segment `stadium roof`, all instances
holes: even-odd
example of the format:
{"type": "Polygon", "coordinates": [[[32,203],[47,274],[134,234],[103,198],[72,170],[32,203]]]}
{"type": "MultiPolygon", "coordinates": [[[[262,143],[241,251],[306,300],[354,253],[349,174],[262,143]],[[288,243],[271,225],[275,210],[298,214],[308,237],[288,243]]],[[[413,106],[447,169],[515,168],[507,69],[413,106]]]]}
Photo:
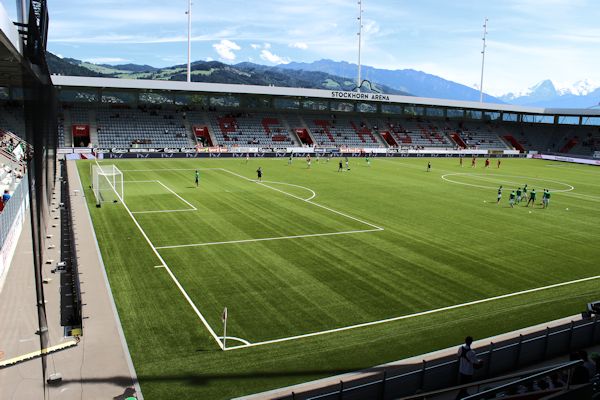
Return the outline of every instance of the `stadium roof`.
{"type": "Polygon", "coordinates": [[[600,110],[584,109],[555,109],[491,103],[481,103],[477,102],[395,95],[349,92],[329,90],[267,86],[246,85],[173,81],[87,77],[53,75],[52,79],[54,86],[80,88],[125,89],[143,91],[175,91],[193,93],[210,93],[276,96],[371,102],[397,104],[406,104],[480,110],[496,112],[500,111],[506,112],[557,115],[600,116],[600,110]]]}
{"type": "Polygon", "coordinates": [[[20,84],[21,76],[21,68],[20,64],[22,53],[22,45],[17,28],[8,16],[1,2],[0,5],[0,85],[20,84]]]}

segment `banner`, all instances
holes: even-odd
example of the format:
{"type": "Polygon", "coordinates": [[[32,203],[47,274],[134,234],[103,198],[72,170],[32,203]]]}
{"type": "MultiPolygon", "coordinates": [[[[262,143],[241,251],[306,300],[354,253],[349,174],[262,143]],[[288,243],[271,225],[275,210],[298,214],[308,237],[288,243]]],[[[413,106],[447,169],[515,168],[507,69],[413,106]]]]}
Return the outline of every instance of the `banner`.
{"type": "Polygon", "coordinates": [[[566,162],[571,163],[600,166],[600,160],[586,159],[571,157],[559,156],[540,154],[532,154],[527,156],[529,158],[536,159],[540,159],[552,161],[566,162]]]}

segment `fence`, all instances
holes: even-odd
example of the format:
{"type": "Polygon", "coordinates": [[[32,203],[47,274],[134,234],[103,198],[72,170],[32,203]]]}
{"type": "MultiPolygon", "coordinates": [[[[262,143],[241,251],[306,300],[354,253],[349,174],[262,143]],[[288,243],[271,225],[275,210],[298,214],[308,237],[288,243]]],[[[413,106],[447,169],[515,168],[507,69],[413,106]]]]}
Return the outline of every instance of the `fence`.
{"type": "Polygon", "coordinates": [[[26,212],[28,205],[29,190],[28,177],[26,174],[16,188],[10,200],[6,203],[4,208],[0,215],[0,282],[2,282],[5,274],[7,271],[13,256],[16,246],[19,237],[26,217],[26,212]]]}
{"type": "MultiPolygon", "coordinates": [[[[396,399],[421,393],[443,389],[457,385],[458,369],[458,359],[454,356],[430,361],[424,361],[420,364],[405,366],[403,371],[384,367],[367,371],[365,377],[345,382],[341,381],[335,386],[329,386],[300,393],[295,393],[277,398],[281,400],[355,400],[368,398],[385,400],[396,399]]],[[[478,350],[478,357],[485,361],[485,367],[476,371],[475,380],[480,380],[504,374],[568,353],[572,350],[591,346],[600,342],[600,319],[596,316],[592,319],[587,319],[556,327],[543,330],[498,343],[492,343],[478,350]]]]}

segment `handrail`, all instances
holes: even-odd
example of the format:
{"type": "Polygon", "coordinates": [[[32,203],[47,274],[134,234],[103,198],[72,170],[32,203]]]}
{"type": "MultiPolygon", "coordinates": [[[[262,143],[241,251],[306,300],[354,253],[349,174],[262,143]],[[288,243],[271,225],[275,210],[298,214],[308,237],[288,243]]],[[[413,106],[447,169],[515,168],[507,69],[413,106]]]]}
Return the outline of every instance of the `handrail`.
{"type": "MultiPolygon", "coordinates": [[[[341,396],[345,393],[349,394],[365,388],[380,385],[384,388],[387,382],[391,382],[443,368],[452,368],[452,364],[456,364],[456,360],[445,357],[437,360],[442,362],[433,363],[429,362],[424,364],[421,368],[411,370],[395,375],[386,373],[385,367],[368,369],[363,371],[364,376],[351,378],[340,383],[337,388],[332,384],[322,388],[327,391],[307,396],[306,399],[313,400],[328,398],[332,396],[341,396]]],[[[595,326],[600,322],[599,317],[588,320],[582,320],[575,325],[573,320],[568,328],[560,327],[547,328],[528,335],[506,340],[503,345],[498,347],[486,348],[476,354],[480,357],[487,357],[496,351],[505,350],[541,340],[547,340],[551,337],[576,329],[593,326],[593,332],[597,332],[595,326]],[[511,343],[515,338],[520,340],[511,343]]],[[[485,385],[525,376],[527,374],[548,373],[548,368],[541,368],[507,375],[467,384],[416,395],[400,397],[404,400],[413,400],[426,398],[426,396],[441,394],[455,390],[466,388],[480,387],[485,385]]],[[[299,394],[292,392],[292,399],[299,394]]],[[[305,395],[309,394],[312,390],[308,390],[305,395]]]]}
{"type": "Polygon", "coordinates": [[[547,374],[552,369],[557,367],[544,367],[541,368],[508,374],[489,379],[472,382],[465,384],[437,390],[410,396],[402,397],[398,400],[416,400],[430,397],[431,396],[439,395],[460,389],[464,389],[471,388],[475,386],[480,386],[513,379],[530,374],[547,374]]]}
{"type": "MultiPolygon", "coordinates": [[[[571,369],[577,366],[583,365],[583,360],[578,360],[574,361],[571,361],[555,367],[551,368],[546,371],[531,375],[525,378],[520,379],[491,389],[486,390],[482,392],[465,397],[461,400],[476,400],[482,398],[481,396],[487,396],[498,392],[503,391],[516,385],[534,380],[538,378],[546,376],[551,373],[556,372],[567,369],[571,369]]],[[[567,383],[567,385],[570,385],[570,379],[567,383]]]]}

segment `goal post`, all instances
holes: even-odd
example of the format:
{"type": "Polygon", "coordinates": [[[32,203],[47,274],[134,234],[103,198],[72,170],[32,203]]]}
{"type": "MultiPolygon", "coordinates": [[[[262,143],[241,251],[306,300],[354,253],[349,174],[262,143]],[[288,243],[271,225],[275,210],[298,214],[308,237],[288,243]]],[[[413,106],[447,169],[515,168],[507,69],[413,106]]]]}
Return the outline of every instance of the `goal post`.
{"type": "Polygon", "coordinates": [[[119,201],[124,202],[124,192],[123,173],[114,165],[92,165],[91,172],[91,178],[92,188],[96,201],[96,206],[100,207],[102,203],[111,202],[115,203],[119,201]]]}

